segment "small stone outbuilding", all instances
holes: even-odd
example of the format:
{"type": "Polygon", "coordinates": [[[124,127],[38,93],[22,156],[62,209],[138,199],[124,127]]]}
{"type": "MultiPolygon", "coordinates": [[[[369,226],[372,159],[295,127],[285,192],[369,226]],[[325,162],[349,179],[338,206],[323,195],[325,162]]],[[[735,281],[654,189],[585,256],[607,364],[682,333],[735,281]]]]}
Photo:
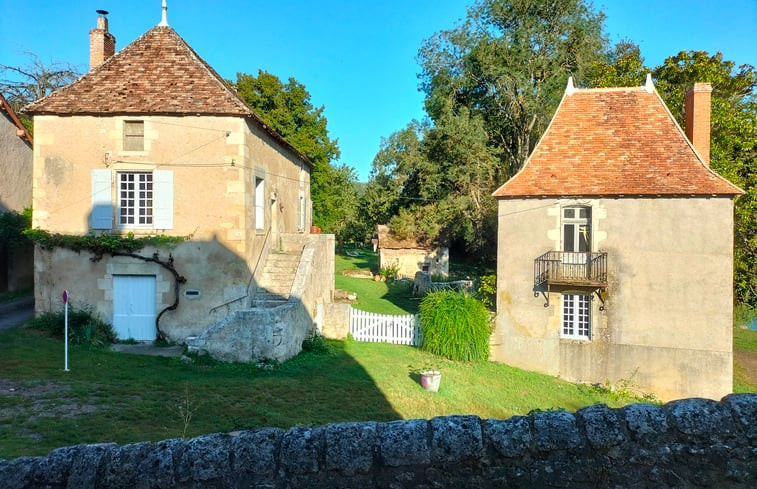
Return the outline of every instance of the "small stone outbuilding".
{"type": "Polygon", "coordinates": [[[413,279],[417,272],[426,272],[433,276],[446,278],[449,274],[449,251],[447,247],[425,245],[411,237],[400,239],[392,234],[389,225],[378,225],[378,241],[379,269],[398,267],[397,278],[406,278],[413,279]]]}

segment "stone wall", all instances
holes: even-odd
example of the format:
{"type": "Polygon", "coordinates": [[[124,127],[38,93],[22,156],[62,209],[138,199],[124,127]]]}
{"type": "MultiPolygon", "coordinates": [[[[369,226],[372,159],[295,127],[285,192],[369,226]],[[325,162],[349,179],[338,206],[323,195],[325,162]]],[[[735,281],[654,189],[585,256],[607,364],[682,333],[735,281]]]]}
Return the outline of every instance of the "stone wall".
{"type": "Polygon", "coordinates": [[[730,395],[719,402],[702,399],[677,400],[664,406],[637,404],[614,410],[599,404],[575,412],[546,412],[503,420],[482,420],[475,416],[454,416],[380,423],[344,423],[321,427],[270,428],[226,434],[212,434],[184,441],[176,439],[119,446],[115,444],[82,445],[57,449],[45,457],[26,457],[0,462],[0,486],[7,489],[50,488],[332,488],[385,488],[604,487],[642,488],[695,487],[757,488],[757,394],[730,395]]]}

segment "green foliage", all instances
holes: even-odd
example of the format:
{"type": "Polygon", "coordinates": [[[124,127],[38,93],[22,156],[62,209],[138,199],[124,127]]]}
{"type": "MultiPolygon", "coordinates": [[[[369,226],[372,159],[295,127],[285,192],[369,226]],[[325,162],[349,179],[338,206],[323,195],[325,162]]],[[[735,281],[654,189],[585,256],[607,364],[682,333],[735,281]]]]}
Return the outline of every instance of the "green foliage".
{"type": "Polygon", "coordinates": [[[495,274],[488,274],[480,277],[478,287],[478,294],[481,301],[488,310],[495,310],[496,306],[497,278],[495,274]]]}
{"type": "MultiPolygon", "coordinates": [[[[69,306],[68,319],[69,333],[68,337],[70,344],[90,346],[96,348],[104,348],[115,342],[116,337],[111,325],[102,320],[93,313],[91,307],[85,306],[80,309],[69,306]]],[[[65,312],[62,310],[57,312],[47,312],[31,320],[27,323],[29,327],[57,339],[64,339],[65,330],[65,312]]]]}
{"type": "Polygon", "coordinates": [[[580,80],[601,57],[606,41],[602,31],[602,15],[593,11],[590,2],[581,0],[481,0],[468,10],[468,17],[455,29],[440,32],[425,41],[419,52],[421,88],[425,94],[425,109],[430,119],[422,123],[414,122],[384,141],[374,161],[363,213],[374,223],[384,224],[393,216],[414,224],[414,236],[442,244],[463,243],[469,253],[495,260],[496,204],[490,193],[519,170],[548,123],[560,99],[569,74],[580,80]],[[409,215],[401,216],[401,209],[406,209],[409,215]]]}
{"type": "Polygon", "coordinates": [[[757,97],[754,92],[757,85],[757,73],[752,65],[742,65],[737,68],[732,61],[724,60],[721,53],[710,56],[706,51],[683,51],[669,58],[654,70],[657,89],[681,126],[685,128],[684,103],[685,93],[697,82],[710,82],[713,86],[711,121],[711,168],[746,192],[735,200],[734,228],[734,277],[735,297],[737,302],[757,306],[757,97]]]}
{"type": "Polygon", "coordinates": [[[8,248],[11,252],[24,243],[28,243],[28,238],[24,235],[25,231],[29,229],[31,224],[31,209],[26,208],[22,215],[12,210],[4,212],[0,212],[0,244],[8,248]]]}
{"type": "Polygon", "coordinates": [[[91,251],[98,258],[107,253],[133,253],[147,246],[162,247],[171,247],[190,238],[189,236],[171,236],[165,235],[143,236],[136,237],[131,231],[125,235],[109,234],[68,235],[53,233],[40,229],[27,229],[23,234],[29,239],[44,248],[51,249],[57,247],[66,248],[77,252],[84,251],[91,251]]]}
{"type": "Polygon", "coordinates": [[[421,348],[426,351],[457,361],[482,361],[487,359],[489,355],[489,337],[491,333],[488,312],[481,302],[467,294],[453,291],[438,291],[427,294],[420,304],[420,317],[423,341],[421,348]]]}
{"type": "Polygon", "coordinates": [[[398,277],[399,267],[398,263],[393,265],[382,267],[380,271],[380,276],[386,280],[393,280],[398,277]]]}
{"type": "Polygon", "coordinates": [[[639,46],[629,40],[625,40],[618,43],[606,53],[604,59],[595,62],[589,72],[589,84],[592,88],[609,87],[627,87],[638,86],[643,83],[650,69],[644,66],[639,46]]]}
{"type": "Polygon", "coordinates": [[[305,352],[316,355],[329,355],[333,354],[333,349],[330,343],[320,334],[314,331],[311,335],[302,342],[302,351],[305,352]]]}
{"type": "Polygon", "coordinates": [[[291,77],[284,83],[275,75],[259,69],[257,77],[239,72],[235,86],[239,94],[265,122],[313,163],[311,178],[311,196],[313,207],[313,224],[322,228],[324,232],[337,234],[337,239],[343,240],[348,232],[355,232],[348,227],[356,221],[358,202],[354,183],[356,179],[354,169],[345,165],[333,166],[332,162],[340,157],[337,140],[329,139],[327,121],[323,114],[325,106],[316,107],[312,104],[310,95],[304,85],[291,77]]]}

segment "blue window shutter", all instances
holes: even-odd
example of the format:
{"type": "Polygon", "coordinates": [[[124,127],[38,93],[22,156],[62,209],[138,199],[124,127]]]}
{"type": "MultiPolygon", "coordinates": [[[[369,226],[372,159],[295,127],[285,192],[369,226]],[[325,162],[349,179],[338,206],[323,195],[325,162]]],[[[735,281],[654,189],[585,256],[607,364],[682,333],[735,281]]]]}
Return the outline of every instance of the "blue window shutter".
{"type": "Polygon", "coordinates": [[[155,170],[153,173],[153,182],[154,186],[153,195],[153,227],[156,229],[173,229],[173,171],[155,170]]]}
{"type": "Polygon", "coordinates": [[[113,229],[113,207],[111,199],[112,194],[111,179],[111,170],[92,170],[92,204],[90,216],[90,227],[93,229],[113,229]]]}

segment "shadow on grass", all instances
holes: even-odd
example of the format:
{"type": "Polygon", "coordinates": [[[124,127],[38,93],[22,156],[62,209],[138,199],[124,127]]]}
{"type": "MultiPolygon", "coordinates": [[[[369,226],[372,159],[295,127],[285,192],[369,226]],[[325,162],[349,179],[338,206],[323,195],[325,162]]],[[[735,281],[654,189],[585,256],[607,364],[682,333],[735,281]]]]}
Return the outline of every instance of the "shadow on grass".
{"type": "Polygon", "coordinates": [[[132,443],[272,426],[283,428],[353,421],[389,421],[401,418],[364,367],[345,350],[344,342],[329,342],[326,352],[304,352],[269,372],[251,364],[220,363],[208,360],[187,364],[178,359],[129,354],[71,346],[69,350],[70,372],[63,372],[63,342],[22,327],[0,332],[2,385],[0,392],[0,406],[8,423],[0,423],[0,458],[43,455],[56,448],[83,443],[132,443]],[[192,414],[185,427],[181,409],[192,414]]]}

